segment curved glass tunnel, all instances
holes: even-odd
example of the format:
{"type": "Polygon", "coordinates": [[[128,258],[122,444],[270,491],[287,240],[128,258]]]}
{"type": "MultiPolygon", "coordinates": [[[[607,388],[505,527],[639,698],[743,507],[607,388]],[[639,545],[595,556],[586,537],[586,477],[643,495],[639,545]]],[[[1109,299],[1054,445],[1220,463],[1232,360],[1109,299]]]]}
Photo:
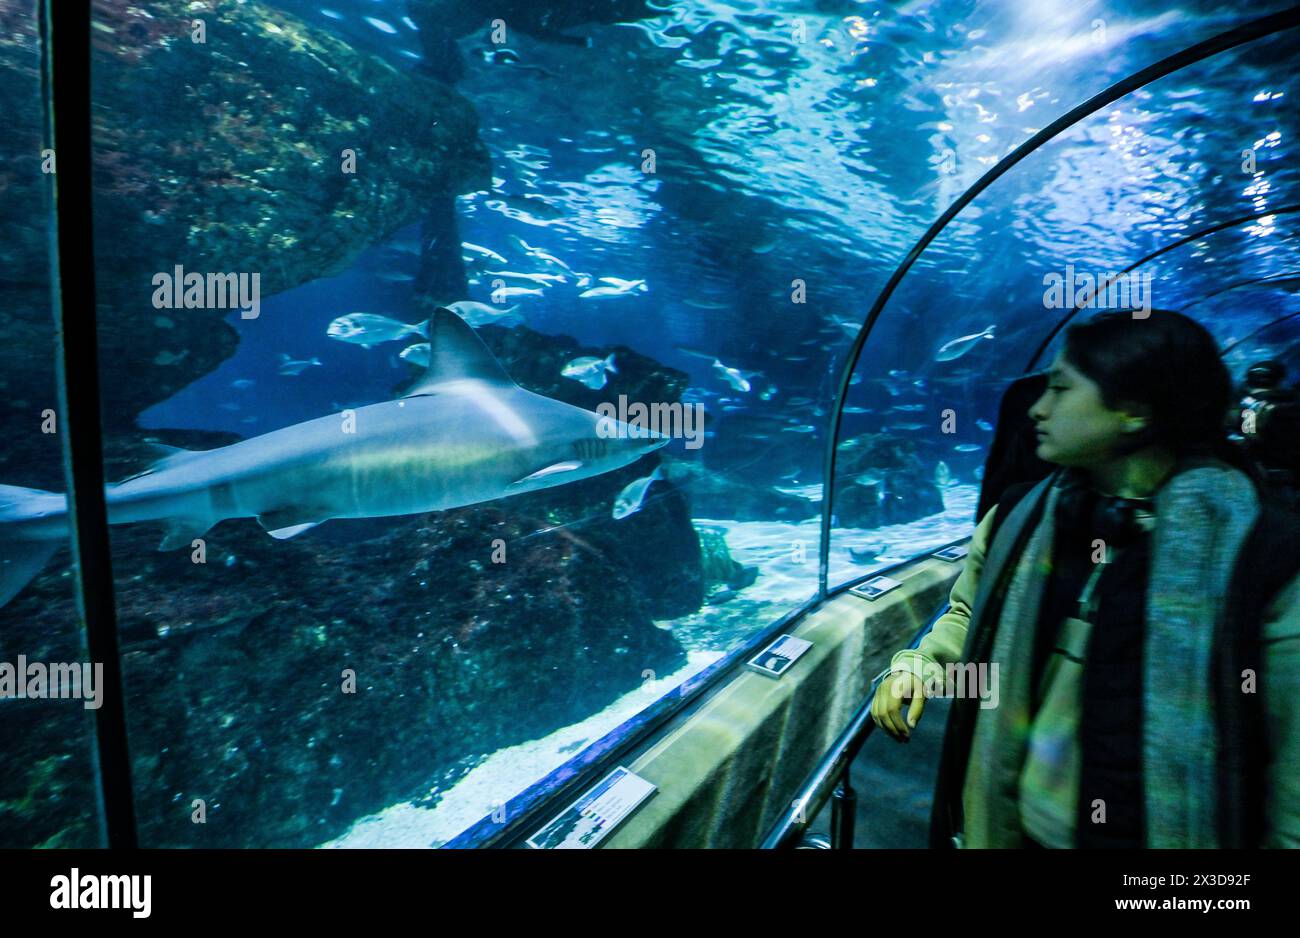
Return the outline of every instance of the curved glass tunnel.
{"type": "MultiPolygon", "coordinates": [[[[138,842],[151,847],[473,846],[498,842],[505,820],[540,810],[713,690],[770,639],[842,588],[970,536],[1004,389],[1050,361],[1081,297],[1050,294],[1052,276],[1127,274],[1125,303],[1186,311],[1213,332],[1236,379],[1265,357],[1300,373],[1298,103],[1290,87],[1299,31],[1285,28],[1175,69],[1066,126],[975,195],[886,287],[928,228],[1002,160],[1073,108],[1144,68],[1287,4],[1101,2],[761,3],[510,3],[500,25],[452,0],[214,3],[198,25],[181,0],[93,4],[94,259],[103,459],[138,842]],[[652,420],[662,447],[621,432],[652,420]]],[[[44,148],[37,2],[0,2],[2,82],[23,132],[7,134],[5,273],[0,532],[9,598],[0,609],[0,663],[84,661],[76,569],[52,522],[32,535],[33,493],[63,493],[71,470],[60,434],[41,430],[60,413],[50,249],[54,232],[44,148]]],[[[0,780],[0,846],[99,845],[92,711],[77,700],[0,700],[0,746],[23,767],[0,780]]],[[[858,760],[861,846],[922,846],[934,768],[916,753],[872,742],[858,760]]]]}

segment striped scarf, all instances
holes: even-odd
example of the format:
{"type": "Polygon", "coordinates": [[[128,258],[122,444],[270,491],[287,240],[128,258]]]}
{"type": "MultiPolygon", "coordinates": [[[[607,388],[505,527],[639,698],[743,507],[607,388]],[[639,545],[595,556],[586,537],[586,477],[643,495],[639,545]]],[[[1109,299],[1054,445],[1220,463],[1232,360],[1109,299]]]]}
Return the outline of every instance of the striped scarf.
{"type": "MultiPolygon", "coordinates": [[[[1157,525],[1152,534],[1152,562],[1147,591],[1144,656],[1143,776],[1148,847],[1209,848],[1218,846],[1214,803],[1217,741],[1212,703],[1212,655],[1215,624],[1223,617],[1230,579],[1238,553],[1260,511],[1253,485],[1245,475],[1215,460],[1184,460],[1156,494],[1157,525]]],[[[963,794],[966,845],[972,847],[1022,847],[1018,788],[1030,731],[1034,637],[1051,565],[1056,509],[1060,495],[1080,481],[1075,473],[1059,472],[1045,480],[1018,504],[991,544],[971,618],[972,636],[995,597],[1004,570],[1015,564],[998,620],[989,661],[999,678],[999,707],[978,712],[963,794]],[[1011,554],[1016,535],[1041,497],[1046,499],[1041,519],[1017,561],[1011,554]]]]}

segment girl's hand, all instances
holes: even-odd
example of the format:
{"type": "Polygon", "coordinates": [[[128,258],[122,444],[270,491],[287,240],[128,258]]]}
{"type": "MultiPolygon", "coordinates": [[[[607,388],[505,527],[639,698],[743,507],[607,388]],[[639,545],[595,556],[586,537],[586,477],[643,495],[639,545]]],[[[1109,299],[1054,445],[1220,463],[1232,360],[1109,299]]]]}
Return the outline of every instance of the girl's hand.
{"type": "Polygon", "coordinates": [[[909,741],[911,729],[915,728],[922,714],[925,703],[924,687],[920,678],[908,671],[898,671],[887,676],[878,686],[871,708],[871,714],[875,724],[897,741],[904,742],[909,741]],[[904,721],[903,710],[904,702],[911,700],[904,721]]]}

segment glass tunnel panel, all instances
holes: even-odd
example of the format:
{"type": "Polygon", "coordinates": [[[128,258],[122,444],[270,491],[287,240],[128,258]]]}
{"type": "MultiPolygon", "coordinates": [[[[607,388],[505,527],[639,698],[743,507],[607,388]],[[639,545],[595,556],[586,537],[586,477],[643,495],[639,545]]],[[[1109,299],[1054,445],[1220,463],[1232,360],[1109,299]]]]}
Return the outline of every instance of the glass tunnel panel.
{"type": "Polygon", "coordinates": [[[8,107],[8,124],[0,145],[6,170],[0,183],[0,212],[8,223],[0,248],[0,312],[5,340],[0,346],[0,420],[4,444],[0,449],[0,520],[4,527],[0,548],[0,746],[5,771],[0,772],[0,848],[66,847],[87,848],[104,845],[95,750],[95,712],[102,700],[98,672],[88,657],[70,545],[71,530],[61,494],[65,489],[63,416],[58,386],[53,243],[56,235],[52,193],[55,167],[47,142],[42,86],[43,48],[36,1],[7,2],[0,11],[0,59],[5,64],[0,82],[8,107]]]}
{"type": "MultiPolygon", "coordinates": [[[[1300,37],[1292,29],[1203,60],[1145,86],[1078,122],[1036,150],[972,201],[923,252],[898,286],[869,335],[846,396],[837,458],[828,581],[831,587],[970,533],[1003,391],[1033,363],[1036,351],[1084,299],[1089,278],[1104,282],[1146,256],[1157,255],[1108,287],[1097,306],[1180,308],[1207,326],[1223,348],[1278,317],[1294,302],[1285,288],[1222,290],[1243,281],[1282,277],[1300,267],[1290,195],[1300,194],[1293,157],[1300,104],[1287,90],[1290,65],[1300,47],[1300,37]],[[1162,250],[1232,219],[1254,215],[1242,222],[1162,250]]],[[[1035,366],[1045,369],[1063,336],[1061,332],[1035,366]]]]}
{"type": "MultiPolygon", "coordinates": [[[[1227,5],[1202,3],[1176,14],[1150,2],[935,3],[811,13],[782,4],[610,5],[526,2],[498,22],[461,0],[323,6],[298,0],[212,4],[198,17],[183,0],[93,3],[94,196],[104,464],[139,842],[148,847],[438,846],[550,789],[673,706],[778,621],[816,597],[825,425],[862,309],[927,224],[1037,125],[1130,72],[1241,21],[1227,5]]],[[[55,761],[0,797],[0,838],[9,804],[32,805],[44,786],[84,805],[72,773],[72,722],[33,729],[23,740],[61,740],[55,761]]],[[[27,614],[53,642],[58,557],[0,616],[27,614]]],[[[14,828],[20,841],[84,843],[91,832],[55,812],[14,828]]],[[[58,488],[32,443],[4,453],[15,473],[2,482],[58,488]]],[[[919,387],[890,389],[888,367],[862,384],[904,406],[919,387]]],[[[77,636],[71,577],[66,575],[67,635],[77,636]]],[[[45,354],[37,339],[21,368],[45,354]]]]}

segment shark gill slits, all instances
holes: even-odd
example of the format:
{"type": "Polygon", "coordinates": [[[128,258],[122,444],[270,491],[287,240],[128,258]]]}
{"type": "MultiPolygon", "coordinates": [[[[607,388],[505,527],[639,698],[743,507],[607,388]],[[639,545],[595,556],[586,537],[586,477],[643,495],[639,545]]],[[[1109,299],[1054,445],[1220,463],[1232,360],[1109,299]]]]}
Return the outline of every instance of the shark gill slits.
{"type": "Polygon", "coordinates": [[[606,439],[601,438],[577,440],[574,444],[575,455],[581,460],[590,462],[603,458],[607,453],[608,448],[606,439]]]}

